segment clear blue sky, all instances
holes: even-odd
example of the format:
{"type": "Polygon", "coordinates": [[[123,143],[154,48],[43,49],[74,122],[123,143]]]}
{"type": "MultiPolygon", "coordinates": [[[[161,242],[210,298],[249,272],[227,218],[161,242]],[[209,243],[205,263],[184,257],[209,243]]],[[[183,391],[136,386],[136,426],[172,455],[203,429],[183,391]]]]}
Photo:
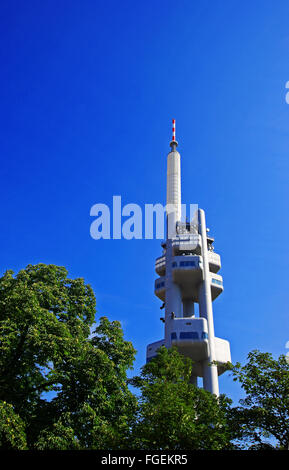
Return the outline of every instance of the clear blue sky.
{"type": "MultiPolygon", "coordinates": [[[[233,361],[244,361],[248,352],[255,348],[278,355],[287,352],[284,345],[289,339],[288,290],[288,188],[289,106],[285,101],[285,84],[289,79],[289,5],[287,1],[226,0],[206,1],[74,1],[12,1],[1,4],[0,29],[0,82],[1,226],[1,274],[8,268],[18,271],[29,263],[45,262],[66,266],[71,277],[83,276],[96,292],[98,316],[104,315],[122,322],[126,338],[132,341],[137,351],[136,372],[144,361],[146,344],[162,337],[160,302],[154,295],[154,260],[160,253],[159,240],[116,240],[94,241],[89,234],[91,205],[100,202],[111,205],[113,195],[121,195],[124,203],[165,203],[166,158],[171,132],[171,117],[177,120],[177,136],[182,157],[182,193],[184,203],[196,203],[206,210],[207,222],[216,240],[215,249],[222,257],[224,292],[214,303],[216,335],[230,340],[233,361]]],[[[220,382],[222,391],[236,399],[241,395],[238,386],[224,375],[220,382]]]]}

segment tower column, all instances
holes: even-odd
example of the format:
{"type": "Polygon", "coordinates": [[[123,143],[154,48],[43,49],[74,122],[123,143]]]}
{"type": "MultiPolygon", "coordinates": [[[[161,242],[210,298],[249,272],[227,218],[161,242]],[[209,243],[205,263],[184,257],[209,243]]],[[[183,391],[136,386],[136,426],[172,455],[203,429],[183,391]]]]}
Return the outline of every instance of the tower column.
{"type": "Polygon", "coordinates": [[[182,308],[182,303],[181,290],[179,286],[173,281],[172,270],[172,259],[173,255],[172,240],[167,239],[166,246],[166,276],[165,285],[166,289],[165,306],[165,346],[169,348],[171,345],[171,336],[173,321],[174,316],[179,317],[181,316],[182,308]]]}
{"type": "Polygon", "coordinates": [[[183,317],[190,317],[194,316],[194,302],[190,299],[183,299],[183,317]]]}
{"type": "Polygon", "coordinates": [[[216,365],[208,365],[216,360],[215,347],[215,340],[213,316],[211,289],[211,277],[209,269],[206,224],[204,211],[200,208],[199,213],[199,220],[202,243],[203,267],[204,279],[199,288],[199,296],[200,316],[207,319],[208,327],[209,356],[203,365],[203,376],[204,388],[219,397],[218,371],[216,365]]]}
{"type": "Polygon", "coordinates": [[[195,376],[191,376],[190,381],[190,383],[196,386],[196,388],[198,383],[197,382],[197,377],[195,376]]]}

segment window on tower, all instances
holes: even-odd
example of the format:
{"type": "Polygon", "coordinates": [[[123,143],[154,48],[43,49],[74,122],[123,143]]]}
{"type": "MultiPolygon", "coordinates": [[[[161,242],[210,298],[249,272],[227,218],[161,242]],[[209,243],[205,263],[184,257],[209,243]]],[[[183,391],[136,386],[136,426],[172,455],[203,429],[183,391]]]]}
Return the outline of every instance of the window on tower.
{"type": "Polygon", "coordinates": [[[198,332],[181,332],[180,335],[180,339],[199,339],[199,337],[198,332]]]}

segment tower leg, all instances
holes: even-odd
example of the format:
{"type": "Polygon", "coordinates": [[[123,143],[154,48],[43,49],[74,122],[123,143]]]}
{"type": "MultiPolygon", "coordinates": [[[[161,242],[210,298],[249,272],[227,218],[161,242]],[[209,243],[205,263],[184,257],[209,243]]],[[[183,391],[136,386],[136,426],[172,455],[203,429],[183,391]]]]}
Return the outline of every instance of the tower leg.
{"type": "Polygon", "coordinates": [[[211,277],[209,267],[207,245],[207,237],[205,215],[204,211],[200,209],[199,212],[199,219],[202,242],[203,267],[204,279],[199,288],[199,300],[200,316],[207,319],[208,327],[209,355],[208,359],[204,362],[203,366],[204,388],[219,397],[219,387],[217,366],[211,363],[216,360],[215,349],[215,340],[214,329],[213,314],[211,292],[211,277]]]}
{"type": "Polygon", "coordinates": [[[194,302],[190,299],[183,299],[183,317],[190,317],[194,316],[194,302]]]}
{"type": "Polygon", "coordinates": [[[218,378],[217,367],[213,365],[210,365],[210,361],[209,360],[205,361],[204,360],[203,369],[203,388],[208,391],[218,396],[219,396],[219,389],[218,378]]]}
{"type": "Polygon", "coordinates": [[[197,387],[197,376],[193,376],[193,374],[190,379],[190,383],[191,383],[197,387]]]}
{"type": "Polygon", "coordinates": [[[166,286],[165,309],[165,345],[167,348],[171,347],[171,335],[174,321],[174,317],[181,317],[182,313],[182,299],[180,286],[173,281],[172,270],[172,244],[171,240],[167,240],[166,263],[166,286]]]}

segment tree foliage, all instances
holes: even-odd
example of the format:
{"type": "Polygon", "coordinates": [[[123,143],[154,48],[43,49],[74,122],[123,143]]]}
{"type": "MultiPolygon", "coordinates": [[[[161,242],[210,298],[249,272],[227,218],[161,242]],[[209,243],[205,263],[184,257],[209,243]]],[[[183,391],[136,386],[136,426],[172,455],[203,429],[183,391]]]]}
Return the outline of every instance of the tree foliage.
{"type": "Polygon", "coordinates": [[[132,432],[133,437],[132,442],[133,447],[139,449],[174,450],[215,450],[232,448],[230,430],[227,424],[226,415],[229,402],[224,396],[219,399],[214,395],[191,384],[191,376],[192,362],[179,354],[175,348],[170,349],[160,348],[156,357],[142,368],[141,375],[132,379],[130,383],[140,388],[141,392],[137,419],[132,432]]]}
{"type": "Polygon", "coordinates": [[[24,423],[20,417],[15,412],[12,405],[5,402],[6,401],[0,401],[0,448],[10,450],[27,450],[27,445],[25,431],[25,427],[24,423]]]}
{"type": "MultiPolygon", "coordinates": [[[[0,400],[11,405],[15,416],[19,416],[19,431],[23,421],[29,448],[102,448],[106,446],[118,448],[129,428],[129,420],[135,406],[135,399],[126,384],[126,370],[132,366],[135,352],[131,343],[124,340],[120,322],[110,322],[104,317],[95,326],[95,298],[91,287],[85,284],[83,279],[69,279],[65,268],[52,265],[39,264],[34,266],[30,265],[15,276],[8,270],[0,280],[0,400]],[[90,425],[92,430],[88,431],[90,425]]],[[[1,409],[1,417],[5,418],[6,409],[1,409]]],[[[12,444],[20,448],[25,444],[12,444]]]]}
{"type": "Polygon", "coordinates": [[[234,409],[232,411],[239,426],[240,438],[245,438],[252,442],[252,449],[272,449],[272,444],[267,442],[266,439],[274,437],[278,444],[278,449],[288,449],[289,443],[289,365],[288,360],[285,355],[281,355],[278,359],[273,359],[272,354],[254,350],[248,354],[248,362],[243,366],[239,363],[230,366],[234,380],[238,380],[246,393],[245,398],[239,401],[241,406],[234,409]]]}

